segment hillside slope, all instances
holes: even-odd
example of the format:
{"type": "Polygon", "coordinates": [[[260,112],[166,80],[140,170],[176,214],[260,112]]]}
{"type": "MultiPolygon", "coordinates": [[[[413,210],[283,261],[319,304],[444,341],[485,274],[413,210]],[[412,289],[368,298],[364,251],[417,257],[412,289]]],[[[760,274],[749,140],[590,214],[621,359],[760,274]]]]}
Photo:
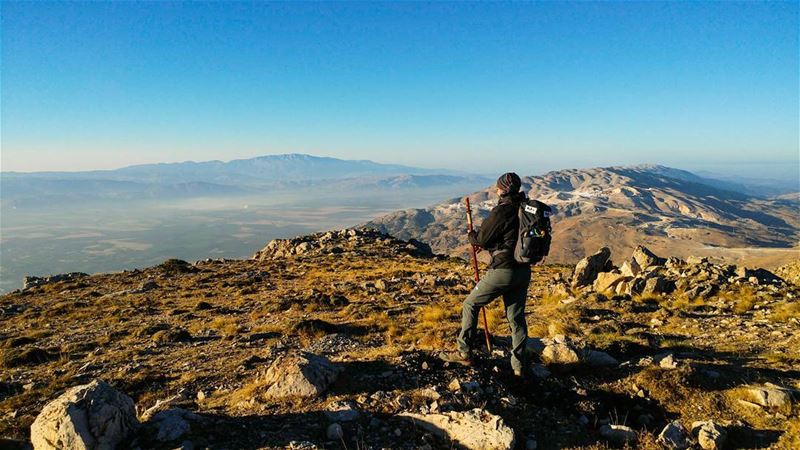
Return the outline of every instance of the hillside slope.
{"type": "MultiPolygon", "coordinates": [[[[143,427],[125,439],[123,448],[201,448],[278,449],[282,448],[451,449],[460,432],[449,419],[470,420],[468,430],[513,436],[517,448],[604,448],[627,439],[629,447],[655,449],[657,433],[675,419],[689,429],[694,421],[710,421],[725,434],[727,448],[791,448],[800,442],[800,419],[794,390],[800,386],[799,288],[771,278],[768,274],[709,264],[703,260],[657,262],[639,277],[679,276],[684,284],[671,294],[617,295],[564,287],[574,268],[565,266],[534,266],[527,315],[535,377],[521,383],[510,374],[502,301],[487,308],[496,352],[480,352],[475,367],[443,365],[434,352],[452,345],[459,318],[460,303],[470,290],[471,269],[466,261],[431,255],[423,244],[402,241],[368,230],[343,230],[272,242],[249,260],[170,261],[142,270],[30,280],[27,288],[0,297],[0,435],[6,448],[23,448],[32,423],[45,404],[72,387],[100,379],[132,398],[143,427]],[[301,393],[296,372],[279,372],[302,350],[309,361],[325,367],[325,384],[305,398],[280,397],[288,386],[301,393]],[[445,420],[446,429],[425,428],[425,421],[445,420]],[[762,407],[754,395],[763,391],[771,402],[762,407]]],[[[496,441],[496,448],[511,450],[511,443],[496,441]]]]}
{"type": "MultiPolygon", "coordinates": [[[[658,166],[641,166],[562,170],[523,179],[523,188],[529,195],[555,207],[553,243],[549,262],[572,263],[603,246],[609,246],[615,254],[629,254],[636,245],[645,245],[655,250],[683,257],[690,255],[712,256],[728,262],[741,262],[746,255],[751,263],[774,266],[798,257],[796,246],[800,232],[800,203],[789,197],[776,200],[764,200],[702,184],[703,179],[685,171],[658,166]]],[[[415,238],[428,243],[440,253],[464,254],[466,219],[462,199],[453,199],[428,208],[399,211],[376,219],[366,224],[402,238],[415,238]]],[[[493,186],[469,195],[479,220],[486,216],[497,201],[493,186]]]]}

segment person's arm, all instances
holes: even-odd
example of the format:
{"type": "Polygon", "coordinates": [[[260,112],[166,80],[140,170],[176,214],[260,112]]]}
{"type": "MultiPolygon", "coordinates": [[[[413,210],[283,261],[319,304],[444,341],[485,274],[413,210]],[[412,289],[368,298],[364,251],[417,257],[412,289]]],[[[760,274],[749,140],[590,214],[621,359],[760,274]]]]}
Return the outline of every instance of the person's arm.
{"type": "Polygon", "coordinates": [[[503,222],[499,216],[497,209],[497,207],[491,211],[489,216],[484,220],[476,233],[471,233],[469,236],[469,240],[472,245],[476,245],[482,248],[486,248],[492,244],[500,235],[503,222]]]}

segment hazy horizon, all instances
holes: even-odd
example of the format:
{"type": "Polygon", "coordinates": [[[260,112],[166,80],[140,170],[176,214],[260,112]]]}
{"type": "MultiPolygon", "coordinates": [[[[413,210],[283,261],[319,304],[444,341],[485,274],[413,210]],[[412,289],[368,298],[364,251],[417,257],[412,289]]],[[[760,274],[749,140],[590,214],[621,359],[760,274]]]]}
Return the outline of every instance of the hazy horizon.
{"type": "MultiPolygon", "coordinates": [[[[800,182],[800,162],[790,161],[763,163],[756,161],[745,163],[732,163],[728,162],[714,163],[698,161],[686,166],[676,165],[651,161],[637,161],[626,163],[613,163],[605,165],[578,164],[570,166],[557,166],[539,167],[525,172],[523,164],[516,167],[510,165],[505,171],[517,171],[524,176],[531,176],[540,175],[550,171],[570,169],[585,169],[597,167],[628,166],[646,164],[656,164],[697,173],[722,177],[739,177],[767,179],[771,178],[781,181],[800,182]]],[[[28,174],[52,172],[60,172],[71,173],[89,171],[110,171],[138,165],[165,164],[196,163],[219,161],[226,163],[236,160],[243,160],[261,157],[299,155],[317,157],[324,157],[347,160],[349,158],[341,158],[322,154],[289,153],[259,154],[247,157],[216,158],[205,160],[198,159],[180,160],[158,160],[129,165],[106,167],[93,167],[85,169],[44,171],[23,171],[5,170],[0,166],[0,173],[13,173],[28,174]]],[[[463,169],[452,167],[439,167],[420,165],[410,165],[415,168],[448,171],[459,171],[476,175],[492,176],[501,171],[487,171],[463,169]]],[[[361,159],[382,164],[401,164],[394,161],[373,159],[361,159]]]]}

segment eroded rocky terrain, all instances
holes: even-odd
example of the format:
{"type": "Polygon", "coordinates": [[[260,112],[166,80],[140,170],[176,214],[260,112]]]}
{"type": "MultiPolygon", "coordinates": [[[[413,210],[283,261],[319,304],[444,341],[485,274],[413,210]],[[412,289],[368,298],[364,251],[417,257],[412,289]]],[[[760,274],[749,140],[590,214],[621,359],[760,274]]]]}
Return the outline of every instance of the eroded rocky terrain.
{"type": "Polygon", "coordinates": [[[800,287],[784,280],[796,280],[797,265],[773,272],[719,264],[712,258],[669,258],[641,248],[628,255],[602,250],[575,266],[536,265],[527,305],[532,375],[522,382],[511,375],[507,349],[508,329],[499,300],[488,308],[494,351],[481,350],[474,366],[447,365],[435,357],[438,350],[452,347],[459,320],[460,304],[471,288],[471,269],[465,260],[432,255],[425,244],[401,241],[371,230],[343,230],[272,243],[248,260],[169,261],[151,268],[114,273],[31,280],[26,289],[0,296],[0,436],[7,438],[0,447],[24,447],[33,437],[39,449],[58,443],[78,420],[95,448],[103,442],[125,448],[359,448],[607,448],[800,448],[800,302],[800,287]]]}
{"type": "MultiPolygon", "coordinates": [[[[553,171],[542,175],[522,177],[522,189],[531,198],[539,200],[553,207],[553,244],[548,260],[554,263],[572,264],[603,246],[608,246],[615,255],[629,255],[637,245],[644,245],[654,251],[676,257],[711,256],[733,264],[753,264],[773,269],[799,257],[800,203],[792,196],[768,199],[744,195],[734,187],[719,184],[686,171],[655,165],[639,165],[553,171]]],[[[454,198],[429,207],[399,211],[375,219],[365,224],[404,239],[414,238],[426,242],[438,253],[465,256],[469,253],[461,236],[467,225],[463,198],[454,198]]],[[[478,221],[486,217],[497,201],[494,185],[469,195],[478,221]]]]}

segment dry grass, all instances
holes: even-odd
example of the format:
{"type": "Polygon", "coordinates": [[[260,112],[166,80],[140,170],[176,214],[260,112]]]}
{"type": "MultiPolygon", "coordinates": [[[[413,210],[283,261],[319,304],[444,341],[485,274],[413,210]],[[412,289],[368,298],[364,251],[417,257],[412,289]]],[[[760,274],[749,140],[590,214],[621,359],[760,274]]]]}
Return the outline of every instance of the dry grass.
{"type": "Polygon", "coordinates": [[[737,314],[745,314],[751,311],[758,301],[758,298],[752,288],[746,286],[739,289],[737,292],[733,293],[733,312],[737,314]]]}
{"type": "Polygon", "coordinates": [[[211,321],[208,326],[212,329],[216,331],[222,336],[226,338],[231,338],[241,333],[242,329],[237,319],[232,317],[218,317],[211,321]]]}
{"type": "Polygon", "coordinates": [[[791,320],[796,320],[800,321],[800,301],[795,300],[795,301],[783,303],[773,309],[772,313],[770,314],[769,319],[775,322],[788,322],[791,320]]]}
{"type": "Polygon", "coordinates": [[[781,436],[775,447],[777,448],[794,449],[800,449],[800,417],[793,417],[788,419],[785,424],[784,432],[781,436]]]}
{"type": "Polygon", "coordinates": [[[534,304],[531,313],[528,317],[528,331],[530,336],[539,337],[552,336],[556,334],[574,335],[581,334],[580,327],[580,310],[578,305],[578,301],[565,305],[561,303],[561,298],[557,296],[546,295],[534,304]]]}
{"type": "Polygon", "coordinates": [[[691,312],[695,311],[709,305],[708,300],[701,298],[690,298],[684,294],[679,294],[670,301],[667,302],[668,308],[674,311],[691,312]]]}

